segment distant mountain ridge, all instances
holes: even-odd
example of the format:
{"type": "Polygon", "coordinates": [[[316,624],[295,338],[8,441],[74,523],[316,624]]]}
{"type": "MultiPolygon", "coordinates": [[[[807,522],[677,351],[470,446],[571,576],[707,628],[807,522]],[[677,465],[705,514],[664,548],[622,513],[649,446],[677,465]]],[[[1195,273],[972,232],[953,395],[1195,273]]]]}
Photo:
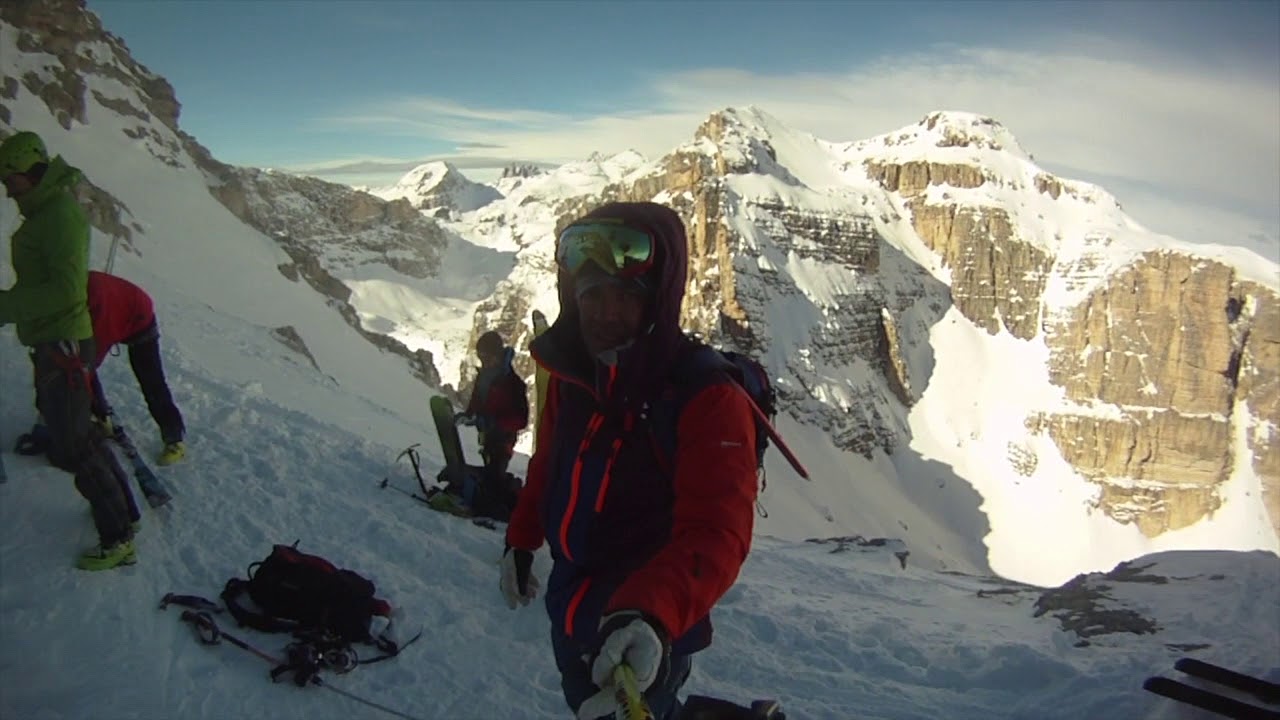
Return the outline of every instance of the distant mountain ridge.
{"type": "MultiPolygon", "coordinates": [[[[1280,441],[1264,429],[1280,421],[1277,296],[1274,264],[1241,249],[1186,244],[1147,232],[1123,213],[1115,199],[1094,185],[1061,179],[1039,168],[1007,129],[992,119],[966,113],[932,112],[917,124],[861,142],[833,144],[789,129],[763,111],[749,107],[715,113],[696,131],[693,141],[650,163],[629,165],[621,177],[583,187],[580,166],[551,173],[539,184],[475,214],[463,235],[492,232],[496,226],[538,226],[537,241],[520,252],[534,268],[544,269],[555,229],[600,201],[656,199],[677,208],[690,230],[692,278],[684,312],[687,325],[720,342],[768,356],[792,417],[825,430],[839,446],[863,455],[901,450],[910,433],[908,417],[929,383],[931,368],[945,349],[931,345],[930,332],[951,306],[987,336],[1004,335],[1038,348],[1043,358],[1024,378],[1052,401],[1021,408],[1016,430],[1007,431],[996,461],[1014,481],[1044,473],[1045,460],[1097,485],[1096,507],[1119,522],[1134,522],[1148,537],[1195,524],[1222,507],[1224,487],[1234,477],[1257,476],[1272,527],[1280,527],[1280,441]],[[577,183],[585,191],[575,196],[561,192],[577,183]]],[[[517,335],[528,330],[521,315],[504,311],[477,315],[476,331],[493,326],[517,335]]],[[[554,297],[532,284],[529,305],[554,312],[554,297]]],[[[502,307],[526,305],[509,297],[502,307]]]]}

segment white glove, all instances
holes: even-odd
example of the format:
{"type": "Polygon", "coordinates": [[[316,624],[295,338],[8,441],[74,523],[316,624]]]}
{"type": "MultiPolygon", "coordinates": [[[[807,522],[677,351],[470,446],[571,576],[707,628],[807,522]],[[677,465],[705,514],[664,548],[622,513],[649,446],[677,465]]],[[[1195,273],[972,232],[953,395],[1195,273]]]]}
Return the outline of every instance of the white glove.
{"type": "Polygon", "coordinates": [[[537,578],[531,571],[533,555],[530,551],[507,547],[501,560],[500,589],[509,608],[515,609],[519,606],[527,606],[537,595],[540,584],[537,578]]]}
{"type": "Polygon", "coordinates": [[[617,709],[618,704],[613,683],[614,670],[621,664],[626,663],[634,673],[637,689],[642,693],[654,684],[665,667],[669,653],[669,647],[652,624],[636,611],[620,611],[604,617],[601,622],[601,645],[591,665],[592,682],[602,690],[583,702],[577,713],[578,720],[590,720],[609,715],[617,709]]]}

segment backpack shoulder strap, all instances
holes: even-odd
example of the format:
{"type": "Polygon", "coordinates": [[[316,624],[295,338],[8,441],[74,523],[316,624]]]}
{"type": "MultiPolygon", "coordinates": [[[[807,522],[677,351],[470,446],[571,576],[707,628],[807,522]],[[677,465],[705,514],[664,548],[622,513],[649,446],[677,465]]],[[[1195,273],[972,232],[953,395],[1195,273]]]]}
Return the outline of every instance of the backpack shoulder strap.
{"type": "Polygon", "coordinates": [[[709,346],[700,344],[687,351],[677,359],[671,374],[672,381],[679,384],[696,386],[700,389],[714,379],[714,373],[718,371],[725,373],[734,379],[740,374],[735,365],[721,352],[709,346]]]}
{"type": "Polygon", "coordinates": [[[738,372],[735,366],[726,360],[720,352],[707,345],[697,344],[677,357],[662,395],[648,407],[650,439],[659,462],[667,474],[671,473],[677,448],[678,421],[686,403],[701,390],[720,381],[735,381],[738,372]]]}

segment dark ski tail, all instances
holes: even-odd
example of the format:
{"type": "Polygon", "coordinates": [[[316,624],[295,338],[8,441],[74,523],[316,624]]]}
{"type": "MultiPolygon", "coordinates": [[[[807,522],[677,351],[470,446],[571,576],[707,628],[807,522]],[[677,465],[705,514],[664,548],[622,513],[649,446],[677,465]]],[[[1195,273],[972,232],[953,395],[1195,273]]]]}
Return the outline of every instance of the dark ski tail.
{"type": "Polygon", "coordinates": [[[1143,683],[1143,688],[1150,692],[1236,720],[1280,720],[1280,685],[1195,658],[1182,658],[1174,663],[1175,669],[1201,682],[1195,685],[1164,676],[1152,676],[1143,683]],[[1237,698],[1245,693],[1263,702],[1266,706],[1254,704],[1237,698]]]}
{"type": "Polygon", "coordinates": [[[1175,664],[1175,669],[1192,676],[1249,694],[1268,704],[1280,704],[1280,684],[1270,682],[1260,678],[1240,673],[1224,667],[1193,658],[1180,658],[1175,664]]]}
{"type": "Polygon", "coordinates": [[[148,503],[153,508],[158,508],[169,502],[172,497],[162,482],[140,456],[136,448],[122,426],[115,424],[112,438],[125,454],[133,466],[134,476],[148,503]]]}
{"type": "Polygon", "coordinates": [[[1147,691],[1236,720],[1280,720],[1280,712],[1237,700],[1215,692],[1194,686],[1162,676],[1148,678],[1142,686],[1147,691]]]}
{"type": "Polygon", "coordinates": [[[430,410],[436,429],[444,458],[451,477],[459,477],[465,472],[466,460],[455,421],[452,403],[445,396],[433,396],[430,400],[430,410]]]}

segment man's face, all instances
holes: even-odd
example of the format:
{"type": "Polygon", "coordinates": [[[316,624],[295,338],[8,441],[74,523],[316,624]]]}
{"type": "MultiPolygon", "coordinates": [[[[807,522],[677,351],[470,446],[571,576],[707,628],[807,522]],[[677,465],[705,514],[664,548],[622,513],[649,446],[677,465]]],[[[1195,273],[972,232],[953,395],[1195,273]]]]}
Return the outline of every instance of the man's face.
{"type": "Polygon", "coordinates": [[[32,189],[33,184],[30,178],[24,173],[13,173],[4,177],[2,181],[7,193],[10,198],[16,198],[32,189]]]}
{"type": "Polygon", "coordinates": [[[635,339],[639,334],[644,313],[646,296],[642,290],[633,286],[610,283],[603,283],[590,288],[578,297],[581,333],[586,346],[593,358],[603,352],[626,345],[635,339]]]}
{"type": "Polygon", "coordinates": [[[497,364],[498,360],[498,355],[494,353],[478,352],[478,357],[482,368],[488,368],[497,364]]]}

